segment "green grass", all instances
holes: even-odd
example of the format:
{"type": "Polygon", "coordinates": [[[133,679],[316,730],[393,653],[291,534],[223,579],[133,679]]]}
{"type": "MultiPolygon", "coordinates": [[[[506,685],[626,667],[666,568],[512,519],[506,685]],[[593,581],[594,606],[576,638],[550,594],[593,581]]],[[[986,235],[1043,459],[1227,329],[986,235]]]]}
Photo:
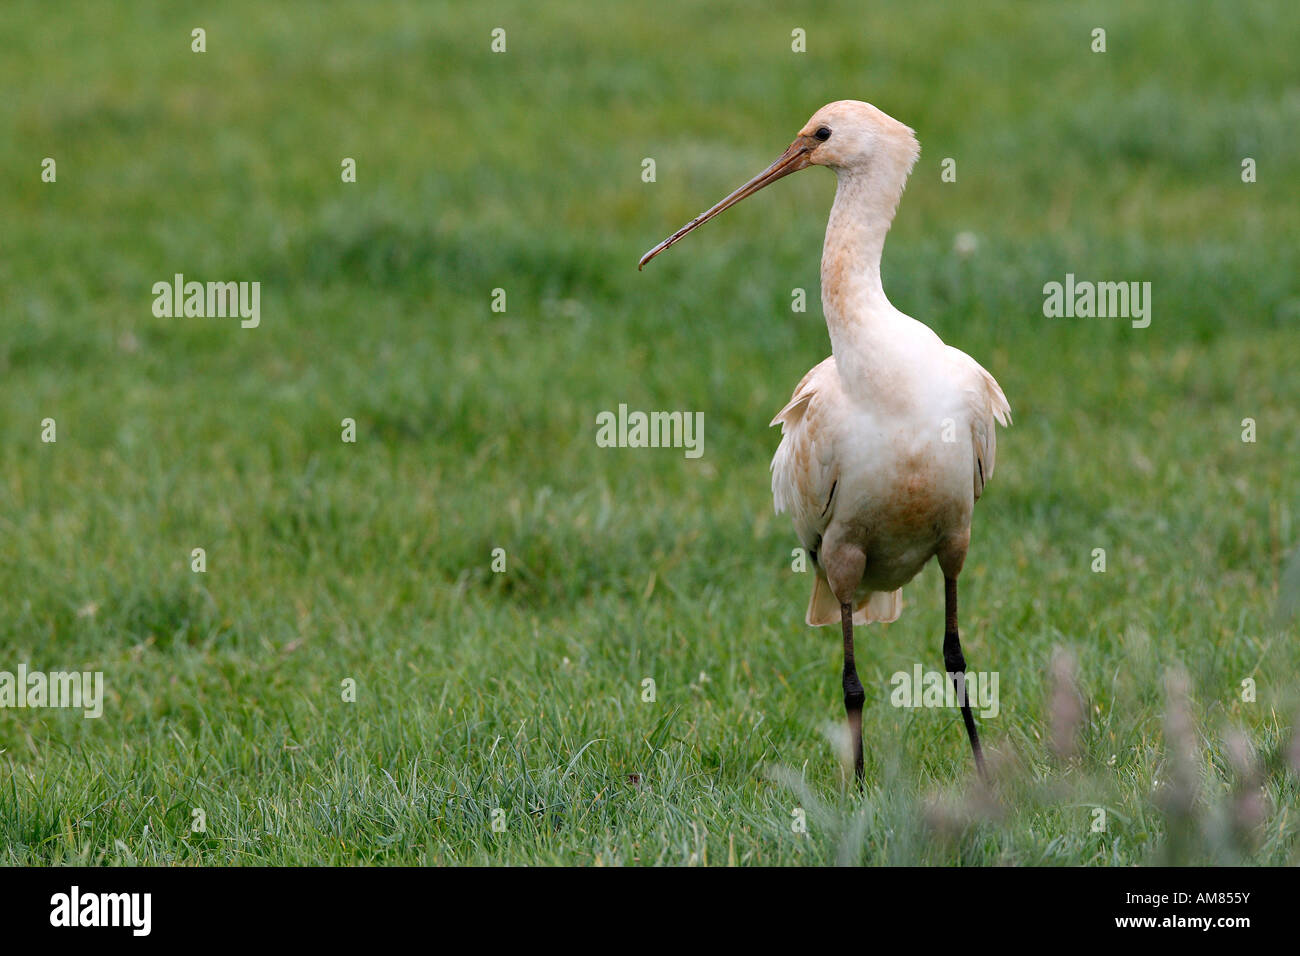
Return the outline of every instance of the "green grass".
{"type": "Polygon", "coordinates": [[[1295,620],[1277,616],[1287,558],[1296,548],[1297,361],[1300,109],[1289,3],[819,3],[775,13],[746,4],[229,3],[187,14],[172,4],[9,3],[0,44],[0,611],[0,670],[103,670],[106,714],[0,709],[0,859],[10,863],[989,863],[1299,862],[1297,779],[1288,762],[1300,659],[1295,620]],[[847,789],[826,728],[840,721],[838,635],[803,627],[809,579],[791,571],[792,529],[771,511],[767,466],[778,436],[764,426],[829,347],[815,292],[832,176],[815,169],[766,190],[638,273],[639,253],[774,159],[817,106],[841,97],[867,99],[916,128],[924,148],[885,253],[890,298],[996,374],[1014,407],[963,577],[963,640],[970,667],[1001,674],[1001,714],[981,724],[999,771],[992,800],[978,796],[959,717],[889,706],[891,673],[941,665],[942,584],[932,567],[907,588],[901,620],[859,634],[869,786],[847,789]],[[1153,283],[1153,324],[1043,318],[1041,287],[1067,274],[1153,283]],[[597,448],[594,416],[619,405],[705,412],[705,455],[597,448]],[[262,282],[262,323],[153,317],[150,286],[174,275],[262,282]],[[1177,812],[1163,683],[1171,667],[1189,674],[1196,722],[1192,809],[1177,812]],[[1087,709],[1075,758],[1051,756],[1048,663],[1056,646],[1072,650],[1087,709]],[[1257,826],[1234,828],[1234,805],[1262,794],[1257,826]],[[1230,759],[1232,727],[1250,740],[1260,765],[1230,759]],[[960,231],[980,237],[973,257],[952,254],[960,231]],[[357,158],[359,183],[340,183],[342,157],[357,158]],[[809,312],[790,313],[792,288],[809,289],[809,312]],[[1108,53],[1089,52],[1092,27],[1108,29],[1108,53]],[[192,27],[207,28],[208,53],[189,52],[192,27]],[[1241,157],[1257,159],[1258,183],[1240,182],[1241,157]],[[39,182],[44,156],[58,160],[58,183],[39,182]],[[495,26],[507,28],[507,54],[488,52],[495,26]],[[941,158],[957,158],[958,182],[940,182],[941,158]],[[808,54],[790,52],[792,28],[807,30],[808,54]],[[357,420],[357,444],[340,441],[342,418],[357,420]],[[57,420],[58,443],[39,441],[45,417],[57,420]],[[190,572],[194,547],[206,548],[208,572],[190,572]],[[657,183],[640,181],[645,156],[657,159],[657,183]],[[507,290],[507,313],[489,311],[496,287],[507,290]],[[1107,549],[1107,573],[1089,570],[1096,547],[1107,549]],[[1245,417],[1257,420],[1258,442],[1240,441],[1245,417]]]}

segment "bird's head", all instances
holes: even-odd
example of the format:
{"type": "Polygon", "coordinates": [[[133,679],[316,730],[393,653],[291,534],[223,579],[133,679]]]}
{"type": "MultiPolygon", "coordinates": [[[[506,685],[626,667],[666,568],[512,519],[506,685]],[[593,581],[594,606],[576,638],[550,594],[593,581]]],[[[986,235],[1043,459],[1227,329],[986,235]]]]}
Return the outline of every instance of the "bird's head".
{"type": "Polygon", "coordinates": [[[880,166],[901,167],[905,176],[920,153],[913,130],[868,103],[854,100],[843,100],[831,103],[818,110],[803,127],[791,148],[798,146],[807,147],[808,165],[823,165],[839,170],[863,170],[880,166]]]}
{"type": "Polygon", "coordinates": [[[895,202],[919,154],[919,146],[912,130],[870,104],[854,100],[840,100],[826,105],[813,114],[784,153],[768,168],[646,253],[640,261],[639,268],[690,232],[723,211],[781,178],[811,165],[828,166],[841,175],[868,175],[877,180],[881,188],[895,193],[895,202]]]}

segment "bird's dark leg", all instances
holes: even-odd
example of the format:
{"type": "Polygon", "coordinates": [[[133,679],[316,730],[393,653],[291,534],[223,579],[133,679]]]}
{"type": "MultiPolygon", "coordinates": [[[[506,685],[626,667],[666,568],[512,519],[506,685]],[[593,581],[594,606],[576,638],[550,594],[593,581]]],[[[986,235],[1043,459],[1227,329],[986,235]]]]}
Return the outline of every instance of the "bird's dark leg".
{"type": "Polygon", "coordinates": [[[841,604],[844,651],[843,680],[844,701],[855,768],[855,778],[860,789],[863,783],[864,767],[862,732],[862,710],[865,699],[865,694],[856,670],[854,654],[853,631],[853,605],[841,604]]]}
{"type": "Polygon", "coordinates": [[[966,665],[961,649],[958,629],[957,578],[945,575],[945,595],[946,621],[944,643],[944,660],[947,673],[954,682],[958,692],[963,719],[973,752],[975,763],[981,779],[987,780],[980,742],[966,687],[965,675],[966,665]]]}

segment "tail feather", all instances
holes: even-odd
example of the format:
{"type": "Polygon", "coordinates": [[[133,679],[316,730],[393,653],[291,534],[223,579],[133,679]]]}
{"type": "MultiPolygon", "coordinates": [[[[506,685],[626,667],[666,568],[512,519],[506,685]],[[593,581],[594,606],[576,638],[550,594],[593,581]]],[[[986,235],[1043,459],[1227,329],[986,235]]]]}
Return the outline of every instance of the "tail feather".
{"type": "MultiPolygon", "coordinates": [[[[891,623],[899,618],[902,608],[902,590],[889,592],[870,592],[855,600],[853,621],[854,625],[864,625],[873,622],[891,623]]],[[[806,624],[815,627],[841,623],[840,604],[823,575],[817,573],[806,615],[806,624]]]]}

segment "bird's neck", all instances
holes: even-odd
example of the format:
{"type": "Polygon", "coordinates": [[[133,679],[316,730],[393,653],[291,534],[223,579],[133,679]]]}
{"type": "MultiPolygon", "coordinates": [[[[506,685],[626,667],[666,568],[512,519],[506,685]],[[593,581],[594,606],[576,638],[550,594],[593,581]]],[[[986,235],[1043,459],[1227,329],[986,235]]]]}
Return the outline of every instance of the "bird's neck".
{"type": "Polygon", "coordinates": [[[882,250],[902,192],[902,182],[886,182],[870,171],[842,169],[837,171],[837,189],[826,232],[821,268],[822,302],[837,366],[846,380],[861,381],[872,374],[872,362],[880,353],[876,345],[884,335],[882,327],[893,319],[895,312],[884,292],[880,272],[882,250]]]}

